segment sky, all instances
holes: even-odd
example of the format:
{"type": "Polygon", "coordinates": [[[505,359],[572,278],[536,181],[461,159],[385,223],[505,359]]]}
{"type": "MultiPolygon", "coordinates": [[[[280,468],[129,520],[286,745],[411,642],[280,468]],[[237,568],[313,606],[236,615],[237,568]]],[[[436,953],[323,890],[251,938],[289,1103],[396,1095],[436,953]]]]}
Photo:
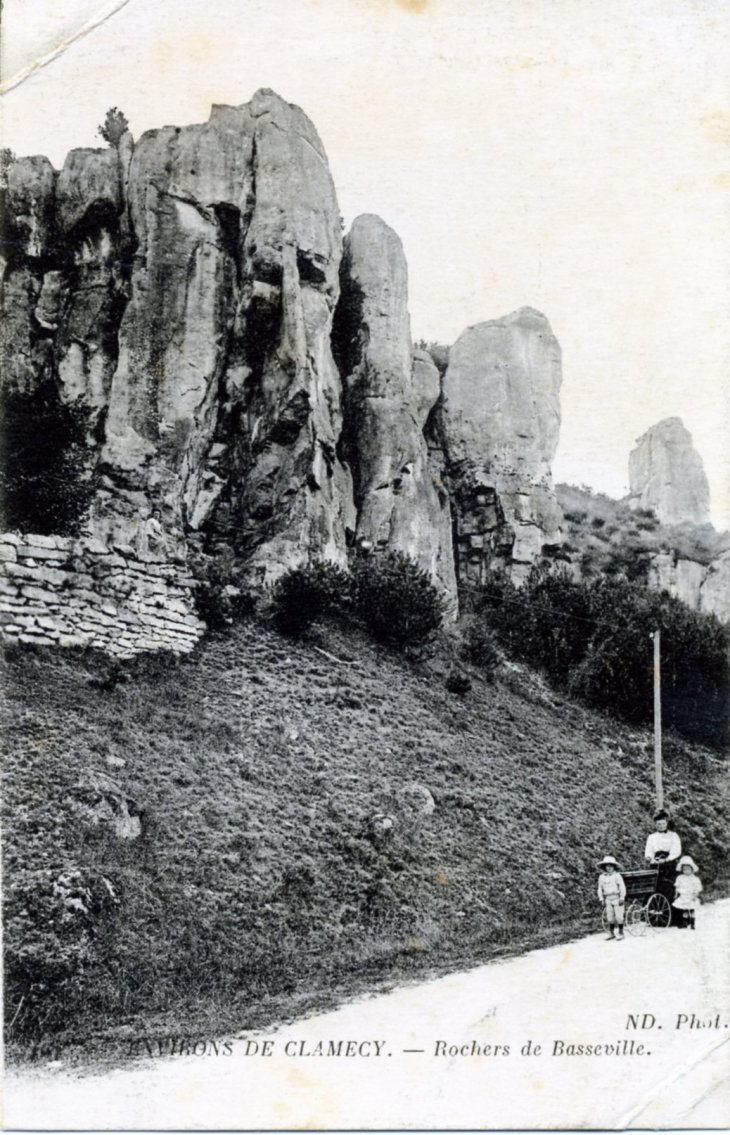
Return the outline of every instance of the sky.
{"type": "Polygon", "coordinates": [[[452,344],[466,327],[528,305],[544,311],[563,349],[562,434],[553,469],[556,478],[622,497],[628,490],[628,454],[639,436],[662,417],[681,416],[706,464],[715,526],[730,528],[730,6],[723,0],[262,0],[15,0],[2,0],[0,131],[2,143],[20,154],[44,153],[59,167],[68,148],[101,144],[95,132],[110,105],[125,111],[135,137],[155,126],[205,121],[212,103],[242,104],[260,87],[270,87],[310,115],[326,147],[346,226],[362,212],[377,213],[399,233],[408,259],[413,337],[452,344]]]}

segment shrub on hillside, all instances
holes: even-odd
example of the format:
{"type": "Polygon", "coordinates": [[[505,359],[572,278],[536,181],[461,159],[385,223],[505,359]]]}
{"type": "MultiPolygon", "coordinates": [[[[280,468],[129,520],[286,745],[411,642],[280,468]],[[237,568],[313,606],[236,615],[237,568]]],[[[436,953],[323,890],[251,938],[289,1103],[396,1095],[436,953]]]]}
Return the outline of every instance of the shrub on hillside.
{"type": "Polygon", "coordinates": [[[253,601],[249,593],[242,564],[230,553],[213,556],[199,555],[192,560],[191,568],[198,581],[195,597],[196,607],[199,615],[211,630],[224,630],[231,627],[234,622],[251,614],[253,607],[253,601]]]}
{"type": "Polygon", "coordinates": [[[623,578],[606,578],[578,583],[562,572],[551,574],[536,568],[520,590],[502,574],[493,573],[482,592],[481,615],[489,629],[508,654],[541,670],[556,686],[567,689],[592,705],[610,711],[638,724],[650,724],[653,712],[652,632],[658,628],[662,635],[662,703],[664,724],[692,739],[721,748],[730,740],[730,633],[715,617],[694,612],[674,597],[646,589],[623,578]]]}
{"type": "Polygon", "coordinates": [[[493,572],[484,588],[482,610],[486,617],[487,626],[510,655],[539,668],[551,679],[559,684],[566,681],[573,665],[583,657],[592,632],[591,613],[585,588],[575,584],[565,570],[552,571],[541,566],[533,569],[525,586],[519,589],[503,572],[493,572]]]}
{"type": "Polygon", "coordinates": [[[463,639],[463,654],[466,660],[482,669],[489,680],[493,680],[497,668],[501,660],[501,655],[493,634],[483,619],[475,618],[468,622],[464,630],[463,639]]]}
{"type": "Polygon", "coordinates": [[[424,642],[442,623],[444,612],[443,599],[426,572],[411,558],[396,552],[382,552],[359,559],[354,567],[355,603],[357,611],[373,636],[382,641],[404,645],[414,645],[424,642]]]}
{"type": "Polygon", "coordinates": [[[346,611],[351,604],[351,579],[347,573],[330,561],[319,561],[304,567],[291,569],[277,581],[272,590],[272,607],[274,620],[279,630],[293,637],[301,637],[311,626],[314,621],[325,614],[346,611]]]}
{"type": "Polygon", "coordinates": [[[640,589],[636,591],[623,581],[591,585],[591,604],[598,626],[586,655],[570,674],[569,687],[590,704],[614,711],[630,721],[649,724],[653,711],[653,630],[661,631],[662,723],[687,737],[722,749],[730,740],[730,635],[714,616],[695,613],[673,596],[640,589]]]}

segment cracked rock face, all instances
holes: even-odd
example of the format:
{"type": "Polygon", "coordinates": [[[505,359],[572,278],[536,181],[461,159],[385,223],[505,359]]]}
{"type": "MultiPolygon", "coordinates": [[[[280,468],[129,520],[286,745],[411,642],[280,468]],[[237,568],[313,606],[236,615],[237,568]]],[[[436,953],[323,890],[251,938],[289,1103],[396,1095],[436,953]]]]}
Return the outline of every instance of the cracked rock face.
{"type": "Polygon", "coordinates": [[[428,571],[456,610],[453,510],[461,577],[477,582],[495,555],[519,574],[558,536],[560,517],[549,482],[559,423],[560,351],[545,318],[530,309],[467,330],[452,350],[444,386],[430,355],[411,346],[406,259],[399,238],[381,219],[366,214],[355,221],[343,247],[339,210],[322,143],[304,113],[265,89],[241,107],[215,106],[206,124],[150,130],[135,144],[127,133],[115,148],[73,150],[58,173],[44,157],[24,158],[9,165],[4,196],[3,318],[0,324],[1,383],[8,405],[38,394],[84,411],[81,467],[83,534],[128,556],[183,562],[189,547],[240,560],[255,588],[264,587],[292,567],[323,558],[346,565],[348,546],[381,547],[409,555],[428,571]]]}
{"type": "Polygon", "coordinates": [[[699,606],[703,612],[715,614],[723,623],[730,623],[730,550],[715,559],[708,567],[701,588],[699,606]]]}
{"type": "Polygon", "coordinates": [[[335,342],[343,378],[346,416],[345,451],[353,471],[357,522],[356,539],[360,546],[385,548],[407,554],[427,570],[451,600],[455,601],[456,590],[451,541],[451,517],[448,497],[439,480],[439,470],[431,459],[424,431],[430,414],[441,394],[437,368],[424,351],[413,353],[408,308],[407,264],[399,237],[378,216],[364,215],[356,219],[345,241],[341,275],[342,293],[335,324],[335,342]]]}
{"type": "Polygon", "coordinates": [[[562,514],[552,491],[551,466],[560,433],[561,350],[546,318],[529,307],[504,317],[468,328],[451,348],[444,383],[443,429],[452,499],[456,515],[458,572],[462,581],[480,585],[492,561],[502,562],[516,581],[523,580],[545,547],[559,543],[562,514]]]}
{"type": "Polygon", "coordinates": [[[96,432],[105,411],[117,358],[117,333],[124,305],[125,277],[120,223],[123,210],[122,153],[132,142],[128,134],[119,151],[75,150],[70,153],[60,174],[55,173],[46,158],[24,158],[8,167],[3,216],[5,243],[0,351],[2,393],[26,396],[36,394],[83,406],[88,415],[86,467],[88,475],[98,459],[96,432]]]}
{"type": "Polygon", "coordinates": [[[150,539],[173,546],[189,531],[210,526],[246,556],[253,576],[262,584],[315,555],[342,561],[350,506],[348,477],[335,452],[341,417],[338,377],[328,341],[336,298],[340,252],[339,212],[327,162],[316,132],[303,113],[269,92],[259,92],[250,104],[237,108],[215,107],[206,125],[150,131],[138,143],[129,169],[129,220],[137,245],[128,303],[119,333],[119,361],[112,384],[103,461],[106,468],[105,494],[96,501],[95,532],[144,550],[150,539]],[[147,510],[125,507],[124,491],[145,494],[147,510]]]}
{"type": "Polygon", "coordinates": [[[709,487],[702,460],[692,443],[692,437],[678,417],[663,419],[640,437],[629,458],[629,470],[631,503],[636,507],[651,509],[662,523],[669,525],[686,523],[709,524],[709,487]]]}

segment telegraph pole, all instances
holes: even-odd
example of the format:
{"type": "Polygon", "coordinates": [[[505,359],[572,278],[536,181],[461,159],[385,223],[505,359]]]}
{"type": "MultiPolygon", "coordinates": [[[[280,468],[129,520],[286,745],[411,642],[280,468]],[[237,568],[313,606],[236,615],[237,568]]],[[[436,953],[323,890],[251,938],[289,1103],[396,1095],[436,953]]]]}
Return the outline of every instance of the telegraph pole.
{"type": "Polygon", "coordinates": [[[661,710],[661,685],[660,662],[660,631],[656,630],[653,634],[654,682],[654,744],[656,809],[662,809],[664,802],[662,768],[661,710]]]}

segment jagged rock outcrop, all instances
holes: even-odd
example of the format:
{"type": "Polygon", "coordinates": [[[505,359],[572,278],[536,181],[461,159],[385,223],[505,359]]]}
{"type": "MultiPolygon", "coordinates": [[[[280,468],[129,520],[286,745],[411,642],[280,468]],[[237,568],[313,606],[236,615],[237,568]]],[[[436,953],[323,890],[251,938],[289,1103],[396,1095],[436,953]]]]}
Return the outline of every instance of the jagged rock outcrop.
{"type": "Polygon", "coordinates": [[[12,260],[20,254],[34,261],[41,261],[52,248],[55,173],[51,164],[43,155],[18,159],[8,166],[6,176],[3,257],[12,260]]]}
{"type": "Polygon", "coordinates": [[[142,548],[148,538],[174,540],[210,521],[246,557],[253,572],[264,582],[315,555],[343,561],[346,525],[352,524],[349,481],[335,450],[341,426],[340,385],[330,348],[331,319],[337,296],[341,244],[338,206],[324,151],[307,117],[265,90],[242,108],[214,107],[208,124],[148,132],[136,147],[129,173],[129,219],[138,245],[129,302],[120,331],[119,364],[112,383],[104,460],[109,469],[108,496],[96,510],[95,529],[142,548]],[[149,516],[140,514],[140,491],[151,505],[149,516]],[[136,494],[125,508],[124,490],[136,494]]]}
{"type": "MultiPolygon", "coordinates": [[[[45,158],[22,159],[9,165],[4,216],[6,257],[1,340],[3,389],[29,393],[45,383],[53,384],[64,402],[81,399],[88,408],[98,412],[106,406],[117,355],[116,337],[124,304],[124,267],[121,261],[120,218],[123,211],[122,158],[124,147],[119,150],[72,150],[57,177],[45,158]]],[[[131,137],[126,135],[126,148],[131,147],[131,137]]]]}
{"type": "Polygon", "coordinates": [[[430,457],[424,431],[428,417],[441,395],[439,373],[426,351],[413,352],[408,307],[407,266],[400,238],[378,216],[358,216],[345,240],[341,274],[341,295],[334,328],[335,349],[343,377],[346,418],[343,450],[353,471],[357,517],[356,540],[361,547],[388,548],[411,556],[433,576],[454,603],[456,595],[449,502],[430,457]]]}
{"type": "Polygon", "coordinates": [[[681,600],[692,609],[707,614],[714,614],[723,622],[730,622],[730,551],[726,551],[708,564],[678,556],[673,553],[658,553],[652,557],[647,584],[654,589],[667,591],[681,600]]]}
{"type": "Polygon", "coordinates": [[[452,501],[456,515],[458,572],[465,583],[480,584],[494,559],[506,566],[515,580],[523,579],[544,548],[559,543],[562,514],[552,490],[551,465],[557,446],[560,423],[561,350],[546,318],[532,308],[523,308],[503,318],[469,327],[451,348],[444,383],[443,429],[452,501]]]}
{"type": "Polygon", "coordinates": [[[678,417],[672,417],[663,420],[653,426],[640,437],[629,458],[630,500],[631,506],[651,509],[662,523],[669,525],[686,523],[705,524],[709,522],[709,486],[700,454],[694,448],[691,435],[678,417]]]}
{"type": "Polygon", "coordinates": [[[406,263],[400,238],[377,216],[358,217],[344,244],[336,195],[321,141],[304,113],[267,90],[240,107],[214,106],[207,124],[149,130],[135,146],[128,132],[112,148],[73,150],[59,173],[39,156],[10,163],[3,192],[3,318],[0,327],[0,393],[14,421],[13,443],[29,465],[15,482],[43,483],[34,457],[55,433],[50,485],[64,488],[63,522],[58,530],[47,498],[37,529],[16,522],[25,504],[21,494],[12,517],[24,539],[10,548],[0,613],[8,634],[27,641],[82,642],[125,653],[158,646],[188,649],[201,630],[194,608],[195,586],[185,566],[191,549],[243,565],[254,588],[264,587],[290,568],[322,557],[345,566],[350,546],[399,550],[425,567],[456,609],[455,528],[460,578],[477,583],[495,557],[518,579],[559,535],[560,513],[551,490],[550,469],[559,427],[560,349],[545,318],[529,308],[467,330],[438,369],[429,353],[412,349],[406,263]],[[35,576],[37,548],[64,554],[45,580],[35,576]],[[43,540],[91,541],[84,553],[43,540]]]}
{"type": "Polygon", "coordinates": [[[657,590],[667,590],[695,611],[700,609],[702,587],[707,573],[706,566],[696,561],[682,558],[670,552],[655,554],[651,560],[648,579],[649,586],[657,590]]]}
{"type": "Polygon", "coordinates": [[[25,159],[8,167],[4,225],[11,249],[4,285],[3,389],[33,392],[46,383],[62,400],[79,403],[89,413],[88,462],[99,480],[87,531],[105,543],[164,558],[184,555],[188,534],[208,527],[212,542],[233,544],[261,583],[314,556],[344,561],[347,528],[355,528],[350,479],[335,450],[342,427],[341,384],[330,346],[331,319],[338,296],[341,231],[336,195],[321,142],[307,116],[269,91],[259,91],[245,107],[214,107],[206,124],[149,131],[134,148],[128,133],[114,150],[73,150],[59,175],[44,158],[25,159]],[[103,423],[102,449],[97,449],[97,431],[103,423]]]}
{"type": "Polygon", "coordinates": [[[715,614],[723,623],[730,623],[730,550],[717,557],[708,567],[701,586],[699,606],[701,611],[715,614]]]}

